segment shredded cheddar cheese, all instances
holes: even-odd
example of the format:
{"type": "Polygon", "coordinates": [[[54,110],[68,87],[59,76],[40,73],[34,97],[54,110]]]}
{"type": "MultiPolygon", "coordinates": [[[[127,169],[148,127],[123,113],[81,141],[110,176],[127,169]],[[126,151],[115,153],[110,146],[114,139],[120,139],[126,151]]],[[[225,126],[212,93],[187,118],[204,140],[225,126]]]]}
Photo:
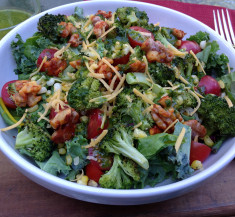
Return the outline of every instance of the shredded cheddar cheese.
{"type": "Polygon", "coordinates": [[[184,137],[186,131],[187,130],[183,127],[176,141],[175,146],[176,153],[177,153],[180,147],[184,137]]]}
{"type": "Polygon", "coordinates": [[[201,104],[201,100],[200,99],[195,92],[194,92],[190,90],[189,89],[189,93],[191,93],[196,99],[198,103],[198,104],[194,110],[190,113],[190,116],[192,116],[199,108],[201,104]]]}
{"type": "Polygon", "coordinates": [[[105,81],[105,80],[98,78],[98,79],[104,86],[108,91],[112,93],[114,91],[105,81]]]}
{"type": "Polygon", "coordinates": [[[91,141],[89,145],[83,146],[83,148],[89,148],[94,147],[105,137],[108,132],[108,130],[103,130],[103,132],[95,139],[91,139],[91,141]]]}
{"type": "Polygon", "coordinates": [[[15,128],[21,125],[25,118],[27,114],[28,110],[26,108],[25,112],[18,122],[17,122],[14,124],[5,128],[0,129],[2,132],[10,130],[15,128]]]}
{"type": "Polygon", "coordinates": [[[121,79],[122,76],[121,75],[114,66],[109,63],[105,58],[102,58],[102,61],[111,68],[120,79],[121,79]]]}
{"type": "Polygon", "coordinates": [[[201,63],[197,57],[192,50],[190,50],[190,54],[195,58],[196,62],[197,65],[198,63],[201,68],[204,74],[206,75],[206,72],[205,72],[203,67],[201,63]]]}
{"type": "Polygon", "coordinates": [[[99,38],[103,38],[105,36],[114,29],[117,27],[115,26],[114,26],[102,34],[99,38]]]}
{"type": "Polygon", "coordinates": [[[171,128],[178,122],[178,119],[177,119],[169,125],[164,131],[163,133],[165,133],[171,128]]]}
{"type": "Polygon", "coordinates": [[[141,122],[137,124],[132,128],[135,129],[141,126],[142,124],[142,122],[141,122]]]}
{"type": "Polygon", "coordinates": [[[233,107],[233,103],[232,102],[226,94],[224,97],[224,99],[225,99],[227,103],[229,108],[233,107]]]}
{"type": "Polygon", "coordinates": [[[136,95],[142,98],[142,100],[149,104],[153,105],[155,103],[153,102],[143,94],[136,89],[134,87],[133,91],[136,95]]]}
{"type": "Polygon", "coordinates": [[[64,52],[69,48],[71,44],[69,42],[65,48],[64,46],[54,54],[54,57],[61,59],[64,52]]]}

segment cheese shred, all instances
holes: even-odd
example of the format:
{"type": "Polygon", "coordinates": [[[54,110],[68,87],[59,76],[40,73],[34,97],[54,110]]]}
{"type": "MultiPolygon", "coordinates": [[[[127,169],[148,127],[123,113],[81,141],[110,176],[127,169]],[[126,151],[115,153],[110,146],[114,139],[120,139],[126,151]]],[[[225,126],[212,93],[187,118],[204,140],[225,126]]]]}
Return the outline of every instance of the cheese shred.
{"type": "Polygon", "coordinates": [[[114,29],[117,27],[115,26],[114,26],[102,34],[99,38],[103,38],[105,36],[114,29]]]}
{"type": "Polygon", "coordinates": [[[135,129],[141,126],[142,124],[142,122],[141,122],[137,124],[132,128],[135,129]]]}
{"type": "Polygon", "coordinates": [[[38,73],[41,69],[43,65],[47,60],[47,56],[45,56],[42,61],[38,69],[34,72],[30,74],[30,78],[31,78],[38,73]]]}
{"type": "Polygon", "coordinates": [[[142,98],[142,100],[149,104],[154,105],[154,102],[152,101],[143,94],[136,89],[134,87],[133,91],[136,95],[142,98]]]}
{"type": "Polygon", "coordinates": [[[164,131],[163,133],[165,133],[176,124],[179,120],[177,119],[169,125],[164,131]]]}
{"type": "Polygon", "coordinates": [[[177,153],[180,147],[184,137],[186,131],[187,130],[183,127],[176,141],[175,146],[176,153],[177,153]]]}
{"type": "Polygon", "coordinates": [[[101,60],[101,57],[100,56],[94,48],[90,47],[88,48],[96,55],[99,60],[101,60]]]}
{"type": "Polygon", "coordinates": [[[145,69],[145,73],[149,78],[151,83],[154,84],[153,80],[149,72],[148,67],[148,62],[146,57],[144,54],[143,59],[143,60],[146,66],[145,69]]]}
{"type": "Polygon", "coordinates": [[[197,57],[192,50],[190,50],[190,54],[195,58],[197,65],[198,63],[201,68],[204,74],[206,75],[206,72],[205,72],[203,67],[201,63],[197,57]]]}
{"type": "Polygon", "coordinates": [[[103,130],[103,132],[95,139],[91,139],[91,141],[89,145],[83,146],[83,148],[89,148],[94,147],[105,137],[108,132],[108,130],[103,130]]]}
{"type": "Polygon", "coordinates": [[[192,116],[199,108],[201,104],[201,100],[200,99],[195,92],[194,92],[190,90],[189,89],[189,93],[191,93],[196,99],[198,103],[198,104],[194,110],[190,113],[190,116],[192,116]]]}
{"type": "Polygon", "coordinates": [[[232,102],[226,94],[224,97],[224,99],[225,99],[227,103],[229,108],[233,107],[233,103],[232,102]]]}
{"type": "Polygon", "coordinates": [[[98,78],[98,79],[104,86],[108,91],[112,93],[114,91],[105,81],[105,80],[98,78]]]}
{"type": "Polygon", "coordinates": [[[69,42],[65,48],[64,46],[54,54],[54,57],[61,59],[62,58],[62,54],[70,47],[70,43],[69,42]]]}
{"type": "Polygon", "coordinates": [[[119,78],[120,80],[122,78],[121,74],[118,72],[116,68],[112,65],[104,58],[102,58],[102,61],[112,69],[119,78]]]}
{"type": "Polygon", "coordinates": [[[0,129],[3,133],[4,132],[15,128],[22,124],[22,123],[24,120],[27,114],[27,110],[28,111],[26,108],[25,112],[18,122],[17,122],[14,124],[5,128],[0,129]]]}
{"type": "Polygon", "coordinates": [[[152,104],[151,106],[147,107],[142,113],[144,114],[148,113],[152,110],[153,106],[152,104]]]}

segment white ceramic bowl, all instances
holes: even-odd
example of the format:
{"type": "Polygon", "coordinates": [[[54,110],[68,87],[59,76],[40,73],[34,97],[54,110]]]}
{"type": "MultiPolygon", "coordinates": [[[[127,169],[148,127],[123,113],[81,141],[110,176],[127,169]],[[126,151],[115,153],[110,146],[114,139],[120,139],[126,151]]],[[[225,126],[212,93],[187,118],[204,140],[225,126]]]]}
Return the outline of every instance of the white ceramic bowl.
{"type": "MultiPolygon", "coordinates": [[[[16,129],[5,133],[0,133],[0,149],[10,160],[16,167],[21,172],[26,176],[37,183],[53,191],[77,199],[97,203],[107,204],[124,205],[142,204],[166,200],[183,194],[197,187],[206,180],[213,176],[225,167],[235,156],[235,138],[227,140],[217,154],[210,156],[208,160],[204,163],[204,170],[196,173],[190,178],[174,183],[165,183],[153,188],[149,188],[136,190],[118,190],[97,188],[80,185],[61,179],[44,172],[38,168],[28,160],[19,154],[14,148],[15,140],[13,136],[16,135],[16,129]]],[[[227,54],[230,60],[231,67],[235,68],[235,50],[224,40],[211,29],[200,22],[188,16],[170,9],[158,6],[140,2],[114,1],[89,1],[70,4],[51,9],[35,16],[22,23],[5,36],[0,42],[0,63],[1,67],[0,76],[0,88],[6,82],[16,78],[13,72],[16,66],[11,51],[10,44],[17,32],[25,39],[31,36],[36,30],[38,20],[43,14],[48,13],[57,14],[59,13],[68,15],[73,13],[75,6],[83,7],[85,14],[94,14],[98,9],[115,11],[117,7],[130,6],[134,6],[142,10],[146,11],[149,16],[151,22],[155,23],[160,22],[161,26],[175,27],[184,30],[188,35],[193,34],[200,30],[209,32],[212,40],[217,40],[220,45],[221,51],[227,54]]],[[[6,126],[1,117],[0,124],[0,128],[6,126]]]]}

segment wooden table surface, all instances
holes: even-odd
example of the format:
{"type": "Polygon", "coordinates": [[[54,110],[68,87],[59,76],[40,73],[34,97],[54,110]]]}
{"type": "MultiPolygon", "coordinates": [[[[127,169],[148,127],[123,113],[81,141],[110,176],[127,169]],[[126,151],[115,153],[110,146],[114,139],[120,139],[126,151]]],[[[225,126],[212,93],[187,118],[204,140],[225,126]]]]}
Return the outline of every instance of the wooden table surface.
{"type": "Polygon", "coordinates": [[[36,184],[24,176],[14,168],[5,156],[0,152],[0,172],[1,176],[0,181],[0,217],[64,217],[62,216],[71,217],[99,217],[120,216],[118,217],[138,216],[152,217],[159,216],[176,217],[207,216],[235,216],[235,159],[218,175],[211,181],[206,183],[199,188],[183,196],[177,198],[162,202],[145,205],[131,206],[115,206],[94,204],[73,199],[52,192],[36,184]]]}

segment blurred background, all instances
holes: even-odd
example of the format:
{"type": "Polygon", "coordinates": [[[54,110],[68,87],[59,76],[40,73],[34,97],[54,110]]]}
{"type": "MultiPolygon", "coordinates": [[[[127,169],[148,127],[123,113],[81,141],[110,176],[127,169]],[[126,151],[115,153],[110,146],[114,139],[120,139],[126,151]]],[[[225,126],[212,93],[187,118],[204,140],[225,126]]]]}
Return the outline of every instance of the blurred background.
{"type": "MultiPolygon", "coordinates": [[[[204,4],[211,5],[215,5],[220,6],[227,7],[231,9],[235,9],[235,0],[173,0],[176,1],[188,3],[204,4]]],[[[78,0],[58,0],[54,1],[50,0],[40,0],[41,6],[42,11],[57,6],[64,4],[76,2],[80,1],[78,0]]]]}

